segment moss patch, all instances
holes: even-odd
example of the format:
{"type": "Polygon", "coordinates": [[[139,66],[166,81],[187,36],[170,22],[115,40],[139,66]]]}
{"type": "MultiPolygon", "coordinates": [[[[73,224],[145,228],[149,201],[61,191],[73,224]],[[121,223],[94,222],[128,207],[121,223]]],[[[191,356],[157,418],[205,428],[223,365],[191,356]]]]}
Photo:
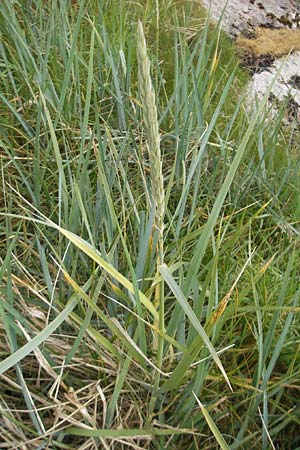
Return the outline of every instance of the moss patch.
{"type": "Polygon", "coordinates": [[[300,29],[278,29],[256,28],[254,38],[251,39],[243,37],[238,37],[236,41],[238,47],[243,54],[249,54],[255,57],[259,57],[263,55],[269,55],[273,57],[279,57],[287,54],[292,51],[300,50],[300,29]]]}

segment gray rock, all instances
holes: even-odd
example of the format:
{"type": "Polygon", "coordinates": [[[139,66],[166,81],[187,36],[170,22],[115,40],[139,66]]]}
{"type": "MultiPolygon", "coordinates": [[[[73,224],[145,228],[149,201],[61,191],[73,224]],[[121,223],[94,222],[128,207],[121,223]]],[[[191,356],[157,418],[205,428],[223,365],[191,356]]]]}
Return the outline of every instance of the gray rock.
{"type": "MultiPolygon", "coordinates": [[[[241,34],[247,35],[251,35],[254,29],[262,26],[274,28],[296,28],[300,27],[300,1],[296,0],[202,0],[202,2],[210,11],[211,17],[216,21],[221,20],[221,26],[228,35],[235,38],[241,34]],[[221,18],[222,10],[226,7],[221,18]]],[[[253,101],[260,101],[269,88],[274,78],[280,69],[280,73],[271,90],[270,100],[275,114],[281,102],[288,99],[290,105],[293,110],[291,114],[293,118],[300,122],[300,52],[296,52],[285,57],[275,60],[273,64],[267,69],[259,73],[254,74],[247,88],[247,105],[249,108],[253,101]]]]}
{"type": "Polygon", "coordinates": [[[211,17],[217,22],[220,18],[221,12],[226,7],[222,19],[221,27],[232,37],[235,37],[242,33],[246,33],[259,26],[266,26],[278,28],[282,27],[289,28],[297,28],[300,24],[300,3],[296,0],[227,0],[202,0],[203,5],[208,9],[210,8],[211,17]]]}
{"type": "MultiPolygon", "coordinates": [[[[254,75],[247,88],[247,103],[250,107],[251,102],[259,102],[270,87],[275,77],[277,77],[275,82],[271,89],[270,96],[271,99],[276,99],[279,103],[289,99],[292,100],[295,118],[300,122],[300,52],[296,52],[284,58],[276,60],[269,69],[254,75]]],[[[273,102],[274,114],[277,109],[277,105],[273,102]]]]}

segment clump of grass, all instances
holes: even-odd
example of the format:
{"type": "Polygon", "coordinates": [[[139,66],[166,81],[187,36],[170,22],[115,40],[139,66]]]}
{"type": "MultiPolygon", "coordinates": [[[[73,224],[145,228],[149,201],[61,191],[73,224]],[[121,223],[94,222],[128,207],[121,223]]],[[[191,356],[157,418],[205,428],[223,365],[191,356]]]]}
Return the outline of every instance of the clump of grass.
{"type": "Polygon", "coordinates": [[[266,123],[265,98],[254,115],[248,119],[235,91],[240,81],[226,55],[234,53],[228,41],[202,21],[195,23],[191,2],[146,2],[120,1],[116,3],[78,0],[72,8],[68,2],[47,5],[41,0],[33,0],[28,10],[21,1],[0,3],[1,63],[5,69],[0,76],[0,139],[2,186],[1,206],[0,271],[0,353],[0,446],[11,448],[78,448],[143,449],[252,448],[286,447],[285,432],[293,449],[298,445],[299,420],[295,406],[298,400],[300,359],[298,346],[299,310],[299,163],[296,134],[282,133],[280,117],[266,123]],[[134,27],[138,25],[139,69],[135,70],[137,39],[134,27]],[[149,56],[141,24],[137,25],[137,16],[143,18],[149,56]],[[165,37],[173,36],[174,46],[165,37]]]}

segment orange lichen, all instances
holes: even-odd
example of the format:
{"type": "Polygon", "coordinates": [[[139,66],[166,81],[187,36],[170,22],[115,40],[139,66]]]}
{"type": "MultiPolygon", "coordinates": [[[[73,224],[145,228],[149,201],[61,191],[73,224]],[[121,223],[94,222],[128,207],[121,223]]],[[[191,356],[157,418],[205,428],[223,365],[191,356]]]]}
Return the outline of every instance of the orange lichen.
{"type": "Polygon", "coordinates": [[[262,55],[270,55],[276,57],[282,56],[294,51],[300,50],[300,29],[279,29],[257,28],[255,31],[255,35],[253,39],[249,39],[241,36],[237,38],[236,42],[241,52],[245,54],[249,54],[255,57],[258,57],[262,55]]]}

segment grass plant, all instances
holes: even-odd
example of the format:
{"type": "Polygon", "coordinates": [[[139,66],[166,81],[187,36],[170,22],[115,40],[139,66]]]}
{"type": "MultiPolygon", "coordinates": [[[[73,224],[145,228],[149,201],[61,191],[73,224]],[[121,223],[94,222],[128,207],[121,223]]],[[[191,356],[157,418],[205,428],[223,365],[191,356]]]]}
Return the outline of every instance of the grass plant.
{"type": "Polygon", "coordinates": [[[185,1],[77,0],[29,0],[1,1],[0,6],[0,162],[1,166],[0,229],[0,447],[12,449],[218,449],[295,449],[299,447],[299,295],[299,132],[296,126],[287,128],[282,122],[284,111],[276,118],[266,110],[268,94],[250,118],[244,108],[242,92],[247,76],[240,67],[233,46],[219,30],[212,27],[198,3],[185,1]]]}

